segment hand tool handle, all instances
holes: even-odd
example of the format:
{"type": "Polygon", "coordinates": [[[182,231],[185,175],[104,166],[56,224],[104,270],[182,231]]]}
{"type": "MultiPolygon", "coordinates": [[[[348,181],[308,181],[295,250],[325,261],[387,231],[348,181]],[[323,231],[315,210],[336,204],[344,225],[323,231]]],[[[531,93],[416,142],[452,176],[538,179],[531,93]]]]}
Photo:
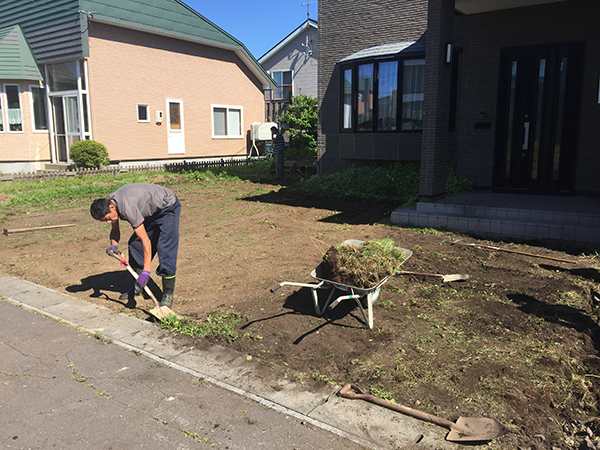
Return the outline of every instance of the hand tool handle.
{"type": "MultiPolygon", "coordinates": [[[[110,252],[112,256],[120,261],[124,265],[125,265],[127,269],[136,280],[138,279],[138,275],[131,267],[126,261],[125,263],[122,257],[122,253],[118,249],[115,253],[112,249],[110,252]]],[[[145,292],[149,295],[156,307],[160,310],[160,304],[156,298],[147,285],[145,285],[144,288],[145,292]]]]}
{"type": "Polygon", "coordinates": [[[577,264],[577,261],[569,260],[547,256],[540,255],[526,252],[508,249],[490,246],[482,245],[478,246],[489,249],[519,254],[528,256],[541,258],[574,264],[577,264]]]}

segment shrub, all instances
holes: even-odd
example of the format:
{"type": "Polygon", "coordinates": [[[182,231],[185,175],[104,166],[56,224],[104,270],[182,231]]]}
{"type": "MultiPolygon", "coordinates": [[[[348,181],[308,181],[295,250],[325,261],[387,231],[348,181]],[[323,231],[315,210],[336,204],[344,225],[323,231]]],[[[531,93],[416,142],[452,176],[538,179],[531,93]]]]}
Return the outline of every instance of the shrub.
{"type": "Polygon", "coordinates": [[[102,165],[106,165],[110,164],[110,161],[106,147],[102,144],[96,141],[90,140],[82,140],[72,145],[69,150],[69,157],[76,167],[81,168],[96,168],[102,165]]]}
{"type": "Polygon", "coordinates": [[[317,136],[318,116],[317,99],[309,95],[299,94],[292,97],[288,110],[282,115],[276,118],[289,129],[290,143],[289,147],[286,151],[286,159],[293,159],[312,158],[317,155],[317,136]]]}

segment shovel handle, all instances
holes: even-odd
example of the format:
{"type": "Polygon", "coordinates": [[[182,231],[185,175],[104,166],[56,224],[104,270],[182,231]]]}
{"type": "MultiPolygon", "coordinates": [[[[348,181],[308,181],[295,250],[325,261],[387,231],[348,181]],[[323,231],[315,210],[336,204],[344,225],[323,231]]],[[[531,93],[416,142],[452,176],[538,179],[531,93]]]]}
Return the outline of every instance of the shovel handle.
{"type": "MultiPolygon", "coordinates": [[[[110,255],[119,260],[127,269],[136,280],[137,280],[139,276],[131,267],[127,262],[123,262],[122,254],[119,249],[116,252],[110,249],[110,255]]],[[[145,291],[149,296],[152,300],[156,308],[160,311],[160,304],[156,298],[147,285],[145,285],[144,288],[145,291]]]]}
{"type": "Polygon", "coordinates": [[[501,251],[505,252],[518,254],[527,256],[540,258],[552,260],[567,263],[574,264],[578,264],[578,261],[564,259],[548,256],[536,254],[520,251],[509,249],[486,245],[474,243],[466,243],[460,245],[465,245],[479,248],[483,248],[491,250],[501,251]]]}
{"type": "Polygon", "coordinates": [[[408,271],[396,271],[396,274],[405,274],[410,275],[425,276],[429,276],[442,278],[445,276],[441,274],[427,273],[418,272],[408,271]]]}
{"type": "Polygon", "coordinates": [[[339,395],[345,398],[352,399],[361,399],[396,411],[419,419],[433,423],[448,429],[458,429],[455,423],[447,420],[421,411],[415,410],[409,407],[397,404],[390,401],[367,394],[362,393],[359,389],[354,387],[350,384],[346,384],[339,392],[339,395]],[[351,392],[352,388],[359,393],[351,392]]]}

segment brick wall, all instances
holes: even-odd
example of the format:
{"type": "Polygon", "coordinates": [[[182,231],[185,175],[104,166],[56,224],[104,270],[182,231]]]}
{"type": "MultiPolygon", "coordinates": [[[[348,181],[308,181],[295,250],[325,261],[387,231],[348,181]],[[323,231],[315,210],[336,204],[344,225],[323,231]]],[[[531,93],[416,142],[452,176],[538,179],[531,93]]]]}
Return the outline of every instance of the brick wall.
{"type": "Polygon", "coordinates": [[[585,63],[581,100],[579,147],[577,158],[575,191],[582,193],[600,193],[600,179],[596,175],[600,170],[600,152],[597,145],[600,140],[600,105],[598,101],[598,78],[600,70],[600,28],[597,21],[600,16],[600,3],[596,0],[573,0],[571,1],[474,15],[464,16],[464,50],[460,62],[460,83],[457,116],[457,135],[458,175],[471,179],[477,187],[487,188],[492,187],[493,161],[496,127],[496,115],[500,52],[501,48],[578,41],[585,41],[585,63]],[[479,121],[481,112],[485,115],[485,121],[493,124],[490,129],[474,129],[474,124],[479,121]]]}
{"type": "Polygon", "coordinates": [[[354,163],[353,159],[358,157],[369,160],[391,160],[395,159],[412,160],[418,159],[420,154],[420,134],[406,134],[398,133],[393,136],[382,134],[340,134],[340,74],[336,62],[360,50],[381,44],[421,39],[426,29],[427,12],[427,0],[368,0],[351,3],[339,0],[320,0],[318,5],[319,11],[319,53],[318,86],[319,108],[319,155],[321,156],[320,169],[323,174],[340,170],[354,163]]]}

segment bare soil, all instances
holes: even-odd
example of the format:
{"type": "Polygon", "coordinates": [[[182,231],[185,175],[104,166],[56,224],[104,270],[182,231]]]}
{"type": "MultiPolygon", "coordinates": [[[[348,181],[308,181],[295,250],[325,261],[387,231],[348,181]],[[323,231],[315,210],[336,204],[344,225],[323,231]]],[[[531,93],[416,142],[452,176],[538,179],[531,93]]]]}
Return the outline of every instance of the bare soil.
{"type": "MultiPolygon", "coordinates": [[[[215,309],[238,313],[242,319],[235,331],[239,337],[234,340],[219,337],[211,339],[263,361],[262,377],[275,380],[285,378],[304,383],[351,383],[365,391],[454,421],[460,416],[494,417],[512,431],[488,447],[500,449],[547,449],[596,448],[600,432],[597,417],[600,385],[599,330],[595,302],[600,263],[590,248],[585,254],[555,245],[493,241],[430,230],[403,229],[385,224],[393,205],[358,202],[332,202],[293,198],[281,187],[247,182],[175,182],[170,178],[158,178],[156,182],[170,183],[182,202],[180,249],[174,311],[200,321],[215,309]],[[374,311],[374,329],[368,330],[355,301],[344,301],[318,318],[309,289],[285,286],[273,293],[269,289],[285,281],[313,283],[310,273],[319,264],[328,248],[350,238],[362,240],[391,237],[397,245],[414,252],[401,269],[441,274],[466,273],[473,275],[468,281],[444,283],[437,277],[398,275],[388,278],[374,311]],[[578,262],[573,264],[470,246],[466,243],[480,243],[578,262]]],[[[117,296],[131,286],[131,276],[103,252],[108,244],[109,226],[91,219],[87,205],[51,211],[18,211],[1,225],[9,229],[73,223],[73,227],[0,236],[0,271],[119,311],[145,318],[152,301],[138,298],[136,302],[119,301],[117,296]]],[[[160,287],[151,282],[151,287],[160,297],[160,287]]],[[[124,251],[128,230],[122,228],[124,251]]],[[[323,303],[328,293],[321,293],[323,303]]]]}

